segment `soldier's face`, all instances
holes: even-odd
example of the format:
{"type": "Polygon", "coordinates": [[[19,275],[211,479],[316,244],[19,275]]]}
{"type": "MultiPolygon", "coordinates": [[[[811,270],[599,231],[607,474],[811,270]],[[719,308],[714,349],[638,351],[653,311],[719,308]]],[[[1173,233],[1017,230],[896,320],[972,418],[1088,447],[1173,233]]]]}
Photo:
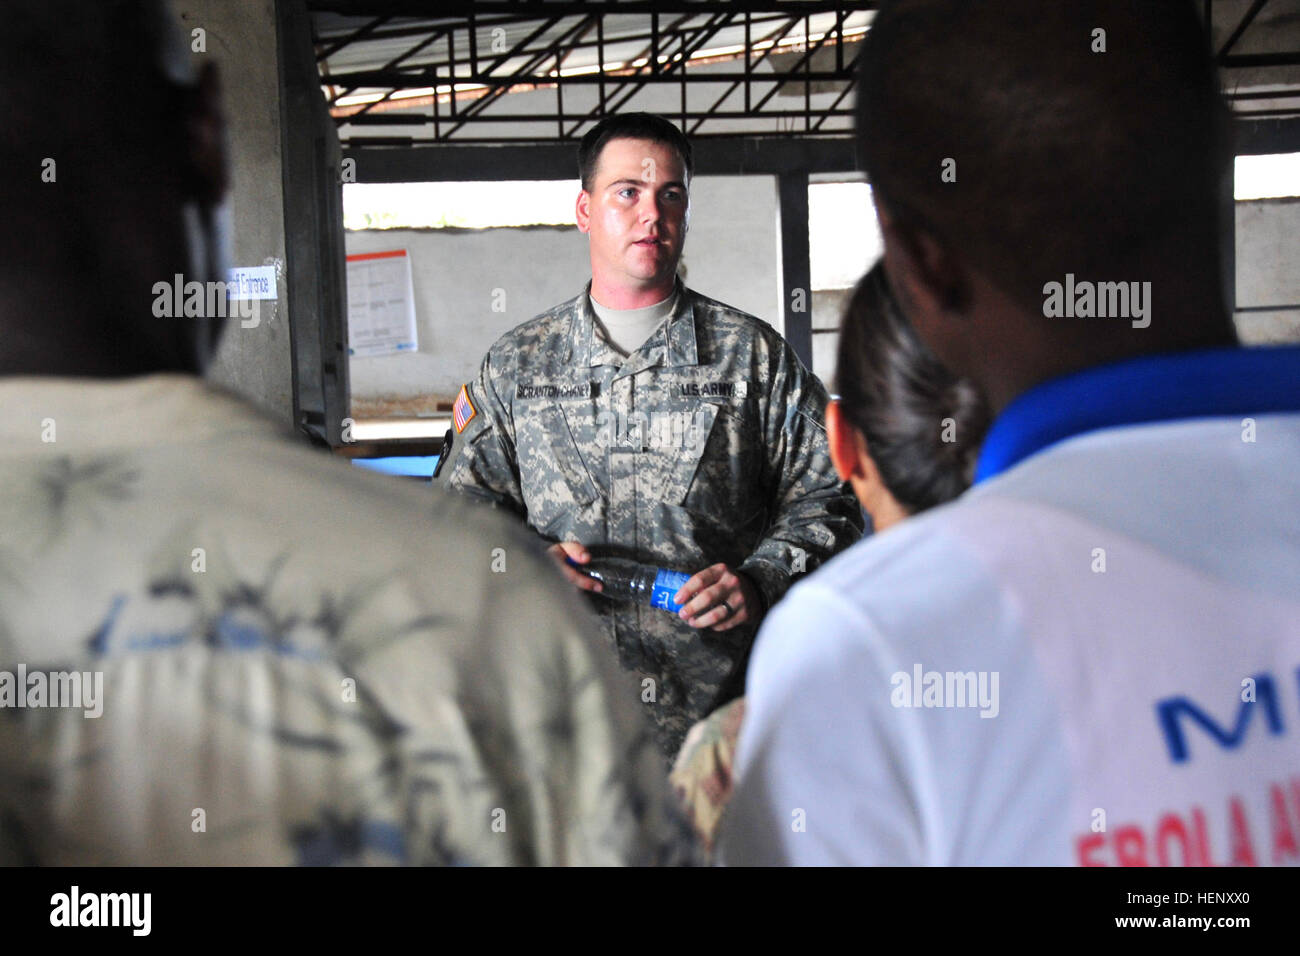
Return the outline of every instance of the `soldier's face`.
{"type": "Polygon", "coordinates": [[[590,192],[582,191],[578,196],[576,216],[579,229],[589,235],[593,275],[604,284],[633,289],[649,289],[673,280],[688,222],[689,196],[683,164],[673,149],[657,142],[638,139],[617,139],[607,142],[598,158],[590,192]]]}

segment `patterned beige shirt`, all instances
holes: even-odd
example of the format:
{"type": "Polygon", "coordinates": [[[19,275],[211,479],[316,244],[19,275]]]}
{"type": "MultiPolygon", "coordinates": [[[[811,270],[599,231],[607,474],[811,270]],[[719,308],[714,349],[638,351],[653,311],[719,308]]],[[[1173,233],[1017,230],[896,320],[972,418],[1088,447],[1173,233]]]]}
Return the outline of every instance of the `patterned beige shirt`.
{"type": "Polygon", "coordinates": [[[595,639],[588,613],[538,553],[535,540],[486,512],[367,473],[302,447],[238,400],[181,375],[110,381],[21,378],[0,380],[0,827],[0,862],[55,864],[327,864],[618,864],[680,861],[694,853],[672,804],[638,694],[595,639]]]}

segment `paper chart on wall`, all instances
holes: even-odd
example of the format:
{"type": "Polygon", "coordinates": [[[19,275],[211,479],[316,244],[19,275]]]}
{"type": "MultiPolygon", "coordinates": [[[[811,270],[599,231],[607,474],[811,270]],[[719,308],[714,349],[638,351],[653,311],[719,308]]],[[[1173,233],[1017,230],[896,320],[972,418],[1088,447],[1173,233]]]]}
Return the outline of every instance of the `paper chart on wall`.
{"type": "Polygon", "coordinates": [[[348,354],[356,356],[371,356],[413,351],[418,348],[416,318],[410,260],[407,250],[395,250],[347,255],[348,315],[348,354]]]}

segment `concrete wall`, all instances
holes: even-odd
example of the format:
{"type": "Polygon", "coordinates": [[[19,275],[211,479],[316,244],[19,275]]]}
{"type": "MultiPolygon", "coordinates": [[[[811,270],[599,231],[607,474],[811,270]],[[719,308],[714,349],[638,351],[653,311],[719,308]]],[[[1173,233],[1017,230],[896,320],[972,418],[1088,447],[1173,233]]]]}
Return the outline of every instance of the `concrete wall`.
{"type": "MultiPolygon", "coordinates": [[[[1243,201],[1236,203],[1236,302],[1238,309],[1234,317],[1238,332],[1244,344],[1300,343],[1300,198],[1243,201]],[[1289,305],[1287,309],[1256,311],[1259,306],[1289,305]]],[[[813,293],[813,369],[832,390],[835,359],[839,336],[837,332],[851,289],[824,289],[813,293]]]]}
{"type": "MultiPolygon", "coordinates": [[[[480,230],[401,230],[350,232],[346,238],[349,253],[407,247],[412,255],[420,341],[419,353],[351,359],[354,414],[367,415],[432,413],[472,375],[487,347],[503,332],[578,291],[589,276],[586,238],[573,227],[533,227],[480,230]],[[494,289],[505,290],[506,312],[492,312],[494,289]]],[[[769,177],[700,177],[694,189],[692,223],[684,257],[689,285],[770,321],[779,320],[775,182],[769,177]]],[[[1272,199],[1237,203],[1237,327],[1245,344],[1300,341],[1300,199],[1272,199]],[[1240,311],[1264,305],[1290,305],[1290,310],[1240,311]]],[[[832,389],[838,326],[849,289],[815,290],[812,299],[814,330],[812,369],[832,389]]]]}
{"type": "MultiPolygon", "coordinates": [[[[406,248],[411,255],[419,342],[418,352],[350,359],[353,416],[429,414],[446,401],[475,373],[487,348],[504,332],[552,306],[576,295],[590,278],[587,237],[574,227],[537,227],[472,230],[450,229],[352,231],[345,237],[349,254],[406,248]],[[497,289],[504,291],[505,312],[493,312],[494,299],[502,301],[497,289]]],[[[692,185],[691,220],[683,258],[688,286],[780,326],[775,224],[777,201],[774,177],[699,177],[692,185]]]]}
{"type": "Polygon", "coordinates": [[[812,371],[821,378],[828,389],[835,393],[834,375],[839,339],[839,328],[852,291],[851,288],[814,291],[812,298],[813,330],[812,371]]]}
{"type": "Polygon", "coordinates": [[[1236,325],[1243,342],[1254,344],[1285,342],[1300,342],[1300,198],[1293,198],[1244,201],[1236,203],[1236,325]],[[1290,305],[1289,309],[1242,312],[1242,307],[1290,305]]]}
{"type": "MultiPolygon", "coordinates": [[[[276,29],[273,0],[171,0],[171,6],[188,38],[196,27],[203,29],[206,52],[191,52],[194,63],[216,62],[221,80],[231,168],[230,197],[233,238],[233,267],[283,263],[285,256],[276,29]]],[[[244,329],[238,321],[230,322],[208,378],[245,396],[278,420],[291,427],[293,404],[290,340],[282,283],[279,303],[263,302],[258,327],[244,329]]]]}

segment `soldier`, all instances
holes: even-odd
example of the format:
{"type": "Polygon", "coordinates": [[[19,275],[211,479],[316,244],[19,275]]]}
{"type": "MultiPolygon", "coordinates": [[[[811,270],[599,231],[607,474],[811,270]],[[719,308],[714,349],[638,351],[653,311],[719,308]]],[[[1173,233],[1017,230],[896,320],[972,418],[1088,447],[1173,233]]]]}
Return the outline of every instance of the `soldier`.
{"type": "Polygon", "coordinates": [[[578,296],[513,329],[491,346],[475,380],[461,388],[436,480],[520,515],[545,541],[568,579],[586,591],[599,590],[596,583],[565,563],[566,557],[581,565],[596,557],[624,557],[693,574],[678,594],[680,613],[594,600],[623,666],[636,671],[666,754],[675,753],[691,723],[739,694],[756,625],[794,580],[861,537],[861,511],[832,469],[822,417],[828,394],[779,334],[762,321],[686,288],[675,275],[688,223],[692,151],[682,132],[661,117],[640,113],[609,116],[584,135],[579,151],[578,228],[590,237],[591,282],[578,296]]]}

